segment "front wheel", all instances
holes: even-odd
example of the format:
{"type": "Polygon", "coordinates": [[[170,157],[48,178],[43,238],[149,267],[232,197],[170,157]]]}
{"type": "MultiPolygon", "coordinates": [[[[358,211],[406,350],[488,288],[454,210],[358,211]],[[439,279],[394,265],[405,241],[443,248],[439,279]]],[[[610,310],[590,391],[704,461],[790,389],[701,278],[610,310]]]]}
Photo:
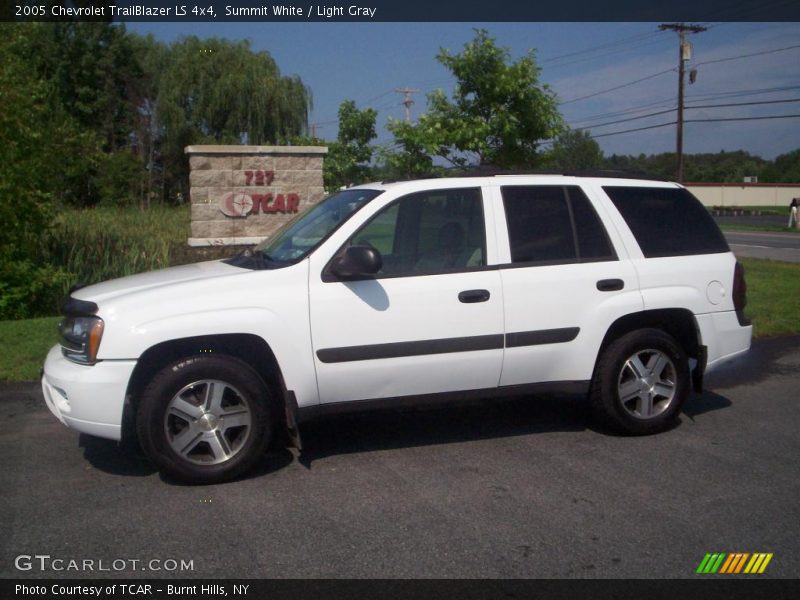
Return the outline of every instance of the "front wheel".
{"type": "Polygon", "coordinates": [[[600,418],[616,431],[631,435],[645,435],[664,431],[675,423],[689,392],[689,373],[688,360],[685,352],[672,336],[658,329],[641,329],[629,333],[616,340],[605,349],[598,362],[592,382],[590,397],[593,408],[600,418]]]}
{"type": "Polygon", "coordinates": [[[183,481],[195,483],[215,483],[239,476],[251,468],[262,458],[270,436],[270,416],[267,404],[269,392],[263,382],[247,364],[235,358],[224,356],[197,356],[178,361],[159,372],[145,389],[137,413],[137,434],[144,451],[163,473],[183,481]]]}

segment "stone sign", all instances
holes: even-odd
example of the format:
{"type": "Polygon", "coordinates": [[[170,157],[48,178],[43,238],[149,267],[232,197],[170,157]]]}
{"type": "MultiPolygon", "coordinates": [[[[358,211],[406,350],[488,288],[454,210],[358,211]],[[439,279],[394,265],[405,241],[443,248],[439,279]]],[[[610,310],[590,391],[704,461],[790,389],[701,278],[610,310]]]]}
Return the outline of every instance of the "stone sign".
{"type": "Polygon", "coordinates": [[[195,145],[186,148],[190,163],[191,234],[188,242],[190,246],[248,245],[257,243],[268,236],[297,213],[320,201],[324,196],[322,172],[323,158],[327,151],[326,147],[300,146],[233,146],[195,145]]]}

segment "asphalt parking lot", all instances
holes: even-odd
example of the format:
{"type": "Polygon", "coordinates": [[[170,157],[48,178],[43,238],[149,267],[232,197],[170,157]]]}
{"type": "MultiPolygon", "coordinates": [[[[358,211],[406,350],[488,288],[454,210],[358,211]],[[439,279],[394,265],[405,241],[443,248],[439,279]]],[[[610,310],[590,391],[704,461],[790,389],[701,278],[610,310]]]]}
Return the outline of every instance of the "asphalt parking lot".
{"type": "Polygon", "coordinates": [[[697,577],[694,572],[707,552],[766,552],[775,554],[763,577],[796,577],[800,571],[800,438],[796,432],[800,417],[800,337],[758,341],[744,362],[707,378],[708,391],[691,399],[677,428],[648,438],[620,438],[595,428],[581,400],[525,398],[446,409],[377,413],[333,418],[304,425],[305,452],[273,451],[258,472],[243,481],[208,487],[181,486],[162,479],[144,459],[109,442],[83,437],[64,428],[47,412],[36,385],[0,385],[0,450],[5,462],[0,474],[0,505],[3,527],[0,556],[1,577],[147,577],[382,578],[697,577]],[[125,569],[100,572],[42,570],[36,562],[25,572],[14,567],[19,555],[38,555],[65,560],[93,560],[95,568],[125,559],[125,569]],[[191,571],[142,571],[150,561],[192,561],[191,571]]]}

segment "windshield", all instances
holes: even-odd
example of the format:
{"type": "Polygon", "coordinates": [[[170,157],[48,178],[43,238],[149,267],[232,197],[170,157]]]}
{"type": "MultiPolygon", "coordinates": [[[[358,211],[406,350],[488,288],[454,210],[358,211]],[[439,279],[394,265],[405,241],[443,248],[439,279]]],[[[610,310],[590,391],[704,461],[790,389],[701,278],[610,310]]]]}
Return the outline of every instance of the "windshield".
{"type": "Polygon", "coordinates": [[[255,247],[252,253],[274,263],[291,263],[299,261],[332,233],[360,208],[383,191],[378,190],[362,189],[351,189],[339,192],[327,198],[280,229],[271,237],[265,240],[255,247]]]}

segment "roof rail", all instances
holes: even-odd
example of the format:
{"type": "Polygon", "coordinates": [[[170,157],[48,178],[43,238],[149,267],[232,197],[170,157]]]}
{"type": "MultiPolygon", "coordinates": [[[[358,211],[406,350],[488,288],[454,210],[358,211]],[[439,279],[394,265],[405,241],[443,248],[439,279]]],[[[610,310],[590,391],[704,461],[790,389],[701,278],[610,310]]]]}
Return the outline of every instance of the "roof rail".
{"type": "Polygon", "coordinates": [[[641,171],[613,169],[560,170],[556,169],[508,169],[487,165],[477,165],[463,168],[451,168],[443,171],[421,174],[412,178],[401,178],[384,180],[380,183],[392,183],[422,179],[457,177],[485,177],[523,175],[554,175],[561,176],[635,179],[661,181],[670,181],[641,171]]]}

